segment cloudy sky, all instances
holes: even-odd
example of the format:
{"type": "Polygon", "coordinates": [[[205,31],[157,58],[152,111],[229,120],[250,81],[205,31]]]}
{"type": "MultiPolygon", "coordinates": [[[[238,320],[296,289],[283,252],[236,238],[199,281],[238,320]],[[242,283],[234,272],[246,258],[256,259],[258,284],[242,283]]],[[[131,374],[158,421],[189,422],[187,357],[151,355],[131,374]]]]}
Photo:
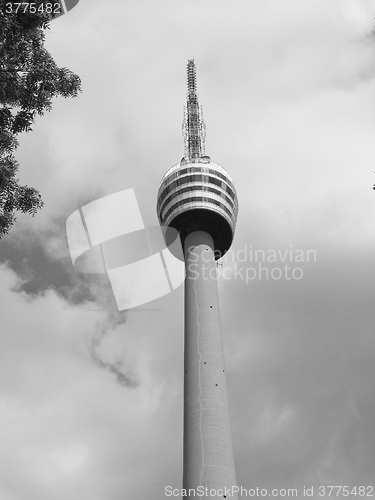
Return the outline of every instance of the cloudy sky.
{"type": "Polygon", "coordinates": [[[21,182],[39,188],[46,206],[35,218],[21,215],[11,234],[0,241],[0,293],[1,313],[0,364],[0,500],[84,500],[163,499],[165,485],[181,488],[182,430],[183,289],[138,309],[117,313],[106,277],[80,274],[71,265],[64,223],[71,213],[87,203],[123,189],[134,188],[146,224],[158,224],[154,208],[161,175],[184,155],[181,128],[188,58],[195,58],[198,74],[198,89],[207,127],[206,153],[228,170],[237,187],[240,211],[233,249],[234,260],[224,262],[219,285],[237,480],[243,488],[301,488],[320,485],[375,485],[375,452],[374,209],[375,157],[375,0],[201,0],[110,0],[83,0],[68,14],[52,22],[46,45],[59,66],[66,66],[82,77],[83,93],[73,100],[56,99],[52,112],[37,121],[32,133],[22,135],[17,153],[21,182]],[[255,260],[255,249],[278,257],[261,262],[255,260]],[[295,279],[288,279],[277,270],[287,264],[293,270],[295,279]],[[248,282],[235,269],[250,270],[248,282]]]}

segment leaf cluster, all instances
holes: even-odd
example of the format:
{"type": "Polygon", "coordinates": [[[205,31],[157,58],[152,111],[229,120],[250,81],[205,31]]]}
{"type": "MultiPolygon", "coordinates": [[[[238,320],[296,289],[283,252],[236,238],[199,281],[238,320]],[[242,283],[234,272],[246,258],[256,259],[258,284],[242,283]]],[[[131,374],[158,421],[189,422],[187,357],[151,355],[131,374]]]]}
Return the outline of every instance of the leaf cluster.
{"type": "MultiPolygon", "coordinates": [[[[52,99],[57,96],[76,97],[81,90],[81,79],[67,68],[59,68],[50,54],[44,47],[45,37],[44,30],[49,28],[50,15],[43,12],[30,13],[28,9],[6,14],[3,1],[0,10],[0,237],[8,232],[15,221],[15,211],[33,214],[44,205],[37,190],[27,186],[21,186],[16,178],[18,166],[13,154],[18,145],[17,134],[30,131],[37,115],[41,116],[52,109],[52,99]]],[[[38,6],[48,4],[47,0],[33,0],[38,6]]]]}

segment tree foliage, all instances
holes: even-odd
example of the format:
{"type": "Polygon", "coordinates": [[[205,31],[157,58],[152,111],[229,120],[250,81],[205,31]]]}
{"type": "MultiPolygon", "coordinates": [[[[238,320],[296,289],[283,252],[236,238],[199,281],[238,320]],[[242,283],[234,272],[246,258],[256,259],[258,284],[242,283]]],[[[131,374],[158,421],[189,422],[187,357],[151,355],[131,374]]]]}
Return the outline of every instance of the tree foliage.
{"type": "Polygon", "coordinates": [[[20,185],[17,178],[18,164],[13,154],[18,145],[17,134],[30,131],[37,115],[41,116],[52,109],[52,99],[57,96],[75,97],[81,89],[81,82],[79,77],[68,69],[58,67],[49,53],[44,47],[45,35],[43,30],[48,29],[51,15],[46,13],[43,7],[49,2],[45,0],[33,0],[33,4],[37,4],[37,13],[32,13],[27,9],[20,9],[8,13],[5,6],[12,2],[4,2],[0,1],[0,144],[0,237],[9,231],[16,219],[15,212],[20,211],[34,215],[43,205],[39,192],[34,188],[20,185]]]}

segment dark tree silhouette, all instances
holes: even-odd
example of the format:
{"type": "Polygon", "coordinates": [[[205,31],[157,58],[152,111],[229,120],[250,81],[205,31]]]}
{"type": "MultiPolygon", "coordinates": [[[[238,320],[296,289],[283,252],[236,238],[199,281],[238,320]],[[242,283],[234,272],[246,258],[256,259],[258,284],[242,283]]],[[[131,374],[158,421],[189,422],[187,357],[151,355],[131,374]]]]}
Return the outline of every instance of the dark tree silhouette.
{"type": "Polygon", "coordinates": [[[49,22],[54,15],[47,12],[46,6],[52,3],[45,0],[34,0],[29,4],[35,7],[36,12],[32,12],[24,5],[17,9],[16,3],[0,0],[0,145],[0,237],[9,232],[16,219],[15,212],[20,211],[34,215],[43,205],[39,192],[34,188],[20,185],[16,177],[19,166],[13,154],[18,145],[17,135],[22,132],[30,132],[36,117],[52,109],[52,99],[57,96],[76,97],[81,88],[81,79],[67,68],[59,68],[44,46],[45,36],[43,31],[49,27],[49,22]],[[9,5],[14,3],[14,11],[9,5]]]}

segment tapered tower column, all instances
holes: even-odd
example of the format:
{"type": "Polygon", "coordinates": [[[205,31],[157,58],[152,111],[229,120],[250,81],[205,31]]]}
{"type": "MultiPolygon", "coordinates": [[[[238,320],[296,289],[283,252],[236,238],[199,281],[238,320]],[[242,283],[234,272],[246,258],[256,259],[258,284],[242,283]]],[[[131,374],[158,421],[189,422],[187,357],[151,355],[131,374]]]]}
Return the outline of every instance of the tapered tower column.
{"type": "MultiPolygon", "coordinates": [[[[186,269],[185,292],[185,339],[184,362],[184,446],[183,489],[199,491],[198,486],[220,492],[216,498],[223,498],[225,488],[231,489],[236,483],[227,396],[225,369],[217,285],[213,237],[209,233],[202,231],[194,231],[185,238],[184,247],[186,269]]],[[[215,498],[212,494],[209,498],[215,498]]]]}
{"type": "Polygon", "coordinates": [[[205,126],[197,92],[195,60],[189,60],[187,68],[187,101],[184,114],[183,131],[185,142],[185,155],[180,162],[169,169],[163,177],[159,187],[157,201],[157,212],[167,246],[173,243],[175,232],[167,230],[172,228],[178,231],[183,246],[186,270],[185,291],[184,407],[184,440],[183,488],[188,492],[186,498],[238,498],[232,489],[236,484],[229,416],[215,262],[227,252],[233,240],[238,211],[238,200],[233,182],[227,171],[205,154],[205,126]],[[209,493],[202,497],[206,487],[209,493]]]}

